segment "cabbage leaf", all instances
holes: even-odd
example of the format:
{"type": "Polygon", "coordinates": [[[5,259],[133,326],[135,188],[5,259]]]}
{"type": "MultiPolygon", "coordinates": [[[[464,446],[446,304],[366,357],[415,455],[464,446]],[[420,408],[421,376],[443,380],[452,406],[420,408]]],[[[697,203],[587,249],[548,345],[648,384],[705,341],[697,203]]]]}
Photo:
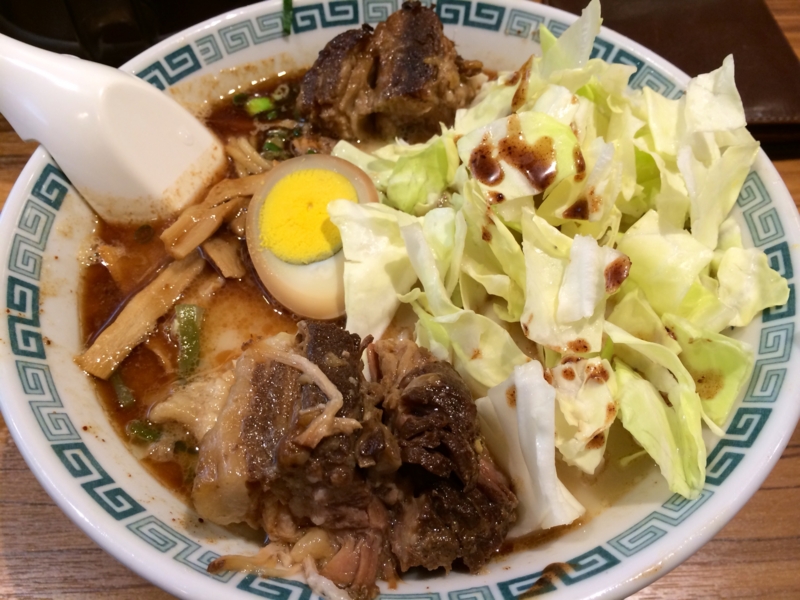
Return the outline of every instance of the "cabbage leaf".
{"type": "Polygon", "coordinates": [[[622,424],[658,465],[672,492],[690,499],[697,498],[704,485],[705,477],[705,447],[701,436],[699,402],[695,402],[685,389],[680,389],[669,395],[669,406],[658,390],[649,382],[643,378],[617,357],[613,363],[617,380],[619,415],[622,424]]]}
{"type": "Polygon", "coordinates": [[[416,222],[416,218],[378,203],[359,204],[337,199],[328,205],[328,212],[333,223],[338,227],[341,234],[345,262],[343,275],[345,302],[347,309],[346,329],[364,338],[370,335],[379,340],[390,323],[400,303],[397,295],[408,293],[416,280],[400,229],[401,224],[416,222]]]}
{"type": "Polygon", "coordinates": [[[750,345],[721,334],[696,328],[690,322],[675,315],[665,314],[663,323],[674,333],[681,348],[680,360],[694,378],[696,389],[701,400],[704,413],[715,423],[721,427],[725,422],[742,388],[748,381],[752,372],[754,361],[754,351],[750,345]]]}
{"type": "Polygon", "coordinates": [[[788,301],[790,292],[787,280],[770,267],[766,255],[757,248],[744,249],[733,247],[725,251],[716,273],[719,281],[719,300],[734,309],[736,314],[729,324],[736,326],[745,326],[750,323],[757,313],[766,308],[783,305],[788,301]]]}
{"type": "Polygon", "coordinates": [[[661,223],[657,212],[650,210],[621,237],[617,249],[628,256],[632,262],[630,277],[642,289],[651,305],[659,314],[676,311],[682,300],[700,273],[710,263],[714,252],[699,242],[687,231],[673,227],[667,223],[661,223]]]}
{"type": "Polygon", "coordinates": [[[616,398],[617,393],[615,376],[610,364],[607,360],[596,357],[567,362],[554,367],[551,371],[557,399],[556,424],[556,446],[567,464],[575,466],[588,474],[594,474],[603,459],[608,437],[608,433],[617,413],[616,398]]]}
{"type": "Polygon", "coordinates": [[[401,297],[402,301],[409,302],[419,318],[416,335],[418,344],[434,349],[426,345],[435,343],[436,351],[442,355],[446,352],[455,368],[470,381],[487,388],[497,385],[508,377],[515,365],[524,364],[530,360],[518,347],[504,327],[485,316],[456,306],[448,294],[434,254],[425,238],[422,226],[416,221],[400,228],[412,269],[422,286],[422,291],[415,289],[401,297]]]}
{"type": "Polygon", "coordinates": [[[498,432],[486,438],[490,450],[502,469],[511,476],[515,483],[520,501],[518,518],[511,532],[514,536],[571,523],[586,511],[558,478],[556,471],[555,438],[556,390],[545,380],[542,366],[537,360],[515,367],[508,379],[489,390],[488,397],[478,400],[477,404],[482,420],[495,423],[489,430],[498,432]]]}

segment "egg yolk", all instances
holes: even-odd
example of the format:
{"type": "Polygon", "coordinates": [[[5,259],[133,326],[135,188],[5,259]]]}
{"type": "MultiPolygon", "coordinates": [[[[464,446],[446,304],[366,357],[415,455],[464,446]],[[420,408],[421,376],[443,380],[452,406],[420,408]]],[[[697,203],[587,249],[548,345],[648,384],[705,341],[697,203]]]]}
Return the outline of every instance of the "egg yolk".
{"type": "Polygon", "coordinates": [[[357,202],[358,198],[354,187],[347,178],[335,172],[323,169],[306,169],[295,171],[287,175],[275,184],[264,201],[259,218],[261,244],[281,260],[294,264],[308,264],[329,258],[341,249],[342,243],[338,228],[330,221],[326,207],[332,200],[341,199],[357,202]]]}

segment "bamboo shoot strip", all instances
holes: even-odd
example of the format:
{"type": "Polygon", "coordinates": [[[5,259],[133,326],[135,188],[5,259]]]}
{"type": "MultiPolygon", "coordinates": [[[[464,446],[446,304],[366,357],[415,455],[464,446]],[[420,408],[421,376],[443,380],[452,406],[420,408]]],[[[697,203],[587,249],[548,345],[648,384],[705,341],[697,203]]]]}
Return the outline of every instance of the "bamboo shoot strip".
{"type": "Polygon", "coordinates": [[[200,204],[191,206],[184,210],[175,222],[161,234],[161,238],[170,254],[176,258],[183,258],[205,241],[220,227],[227,217],[241,209],[245,202],[241,197],[250,197],[263,186],[268,172],[242,178],[224,180],[212,187],[205,199],[200,204]]]}
{"type": "Polygon", "coordinates": [[[184,291],[203,270],[206,263],[197,252],[170,264],[146,287],[132,298],[115,319],[97,338],[90,348],[76,358],[76,362],[87,372],[101,379],[108,379],[117,367],[139,343],[143,342],[155,329],[159,318],[166,314],[181,296],[184,291]]]}
{"type": "Polygon", "coordinates": [[[234,238],[228,238],[214,237],[205,242],[202,246],[202,249],[225,278],[240,279],[246,275],[246,268],[240,257],[240,243],[234,238]]]}

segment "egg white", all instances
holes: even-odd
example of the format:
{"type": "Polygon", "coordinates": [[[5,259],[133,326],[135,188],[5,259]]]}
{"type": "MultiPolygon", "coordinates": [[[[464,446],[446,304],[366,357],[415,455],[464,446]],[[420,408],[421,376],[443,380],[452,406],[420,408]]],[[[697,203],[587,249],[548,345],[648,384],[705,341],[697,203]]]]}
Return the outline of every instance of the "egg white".
{"type": "Polygon", "coordinates": [[[257,258],[253,256],[253,263],[261,280],[276,300],[296,314],[314,319],[327,320],[343,315],[345,309],[343,280],[344,262],[343,252],[339,251],[330,258],[306,265],[300,265],[287,263],[278,258],[268,250],[261,250],[257,258]]]}
{"type": "Polygon", "coordinates": [[[320,320],[334,319],[344,314],[345,310],[343,277],[344,269],[344,254],[341,250],[327,259],[304,265],[285,262],[268,249],[262,246],[260,231],[260,220],[263,203],[276,183],[294,171],[308,169],[324,169],[332,171],[347,178],[356,190],[359,203],[378,202],[377,192],[371,180],[361,169],[342,159],[326,155],[308,155],[287,160],[273,168],[263,188],[253,198],[248,209],[246,232],[248,250],[257,274],[267,289],[278,302],[297,315],[320,320]]]}

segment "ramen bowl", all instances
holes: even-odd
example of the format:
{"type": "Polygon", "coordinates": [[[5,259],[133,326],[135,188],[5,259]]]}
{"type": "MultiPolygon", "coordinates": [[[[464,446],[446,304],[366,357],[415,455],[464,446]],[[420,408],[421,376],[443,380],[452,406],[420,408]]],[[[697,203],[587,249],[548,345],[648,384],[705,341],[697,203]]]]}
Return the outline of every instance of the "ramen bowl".
{"type": "MultiPolygon", "coordinates": [[[[266,597],[305,600],[313,593],[301,580],[265,578],[242,572],[207,573],[207,565],[223,554],[255,554],[260,542],[201,520],[191,508],[160,484],[134,457],[117,434],[87,377],[73,361],[82,349],[78,299],[83,250],[95,224],[91,212],[47,153],[41,148],[35,152],[9,196],[0,220],[0,298],[5,298],[5,325],[0,331],[0,404],[12,435],[32,471],[61,508],[103,548],[139,574],[176,596],[193,599],[266,597]]],[[[706,431],[708,456],[706,485],[694,501],[672,494],[656,469],[649,470],[588,521],[523,550],[500,557],[475,576],[460,572],[406,575],[394,590],[382,586],[382,594],[408,600],[509,600],[527,592],[555,598],[620,597],[630,594],[681,563],[720,530],[758,489],[793,432],[800,410],[790,393],[800,385],[793,264],[800,260],[798,215],[792,199],[765,153],[760,152],[741,190],[733,214],[742,229],[745,244],[765,251],[771,266],[788,280],[792,292],[786,305],[770,309],[733,335],[750,343],[756,351],[754,370],[718,439],[706,431]]],[[[182,102],[199,115],[212,103],[268,76],[310,65],[323,45],[337,34],[364,23],[377,24],[399,7],[397,0],[296,1],[290,37],[283,36],[281,2],[270,0],[208,20],[149,49],[123,67],[182,102]]],[[[440,0],[435,8],[462,56],[481,59],[490,69],[515,69],[526,56],[539,52],[538,27],[544,25],[558,36],[575,18],[558,10],[525,1],[440,0]]],[[[649,87],[669,98],[679,98],[689,77],[636,43],[603,28],[595,42],[593,56],[635,67],[629,87],[649,87]]]]}

